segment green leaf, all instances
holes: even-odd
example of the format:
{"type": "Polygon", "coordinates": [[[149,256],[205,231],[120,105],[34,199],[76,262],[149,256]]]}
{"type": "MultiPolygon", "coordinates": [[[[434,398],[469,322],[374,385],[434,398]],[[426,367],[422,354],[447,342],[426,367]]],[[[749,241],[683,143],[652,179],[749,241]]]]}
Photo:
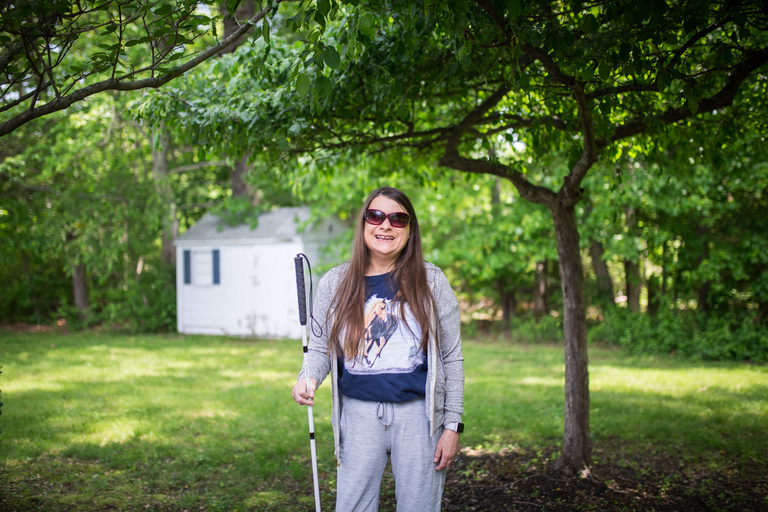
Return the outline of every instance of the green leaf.
{"type": "Polygon", "coordinates": [[[700,99],[695,95],[686,95],[686,105],[692,114],[696,114],[698,111],[700,99]]]}
{"type": "Polygon", "coordinates": [[[373,14],[369,13],[365,13],[360,19],[359,24],[359,30],[370,38],[374,39],[376,35],[377,27],[377,19],[373,14]]]}
{"type": "Polygon", "coordinates": [[[598,66],[598,72],[601,80],[605,81],[609,79],[613,68],[611,64],[607,59],[603,59],[598,66]]]}
{"type": "Polygon", "coordinates": [[[599,25],[596,18],[592,14],[588,14],[582,18],[581,28],[584,32],[589,34],[593,34],[597,32],[599,25]]]}
{"type": "Polygon", "coordinates": [[[157,15],[158,16],[165,16],[172,13],[174,10],[172,5],[170,4],[165,4],[161,5],[155,9],[153,9],[153,14],[157,15]]]}
{"type": "Polygon", "coordinates": [[[301,132],[302,127],[300,123],[294,121],[288,129],[288,131],[289,135],[294,136],[295,136],[301,132]]]}
{"type": "Polygon", "coordinates": [[[240,4],[242,0],[226,0],[226,4],[227,12],[230,13],[234,13],[240,4]]]}
{"type": "Polygon", "coordinates": [[[152,40],[152,38],[148,36],[144,36],[142,37],[137,39],[133,39],[126,42],[125,45],[127,47],[131,47],[148,42],[148,41],[152,40]]]}
{"type": "Polygon", "coordinates": [[[262,34],[265,42],[269,44],[270,40],[270,26],[268,18],[264,18],[263,21],[262,30],[262,34]]]}
{"type": "Polygon", "coordinates": [[[330,11],[330,1],[328,0],[318,0],[317,5],[318,13],[320,13],[323,17],[327,16],[330,11]]]}
{"type": "Polygon", "coordinates": [[[337,69],[340,64],[340,57],[336,49],[332,46],[327,46],[323,53],[323,59],[326,65],[333,69],[337,69]]]}
{"type": "Polygon", "coordinates": [[[665,90],[670,84],[672,80],[672,76],[667,69],[663,69],[658,72],[656,80],[656,84],[660,92],[665,90]]]}
{"type": "Polygon", "coordinates": [[[325,18],[319,10],[314,12],[314,19],[317,24],[321,27],[323,31],[325,30],[326,22],[325,18]]]}
{"type": "Polygon", "coordinates": [[[331,94],[333,87],[331,82],[326,76],[321,75],[317,78],[315,86],[317,93],[320,98],[327,98],[331,94]]]}
{"type": "Polygon", "coordinates": [[[297,78],[295,87],[297,93],[301,96],[305,96],[309,92],[311,85],[310,79],[304,74],[300,74],[297,78]]]}

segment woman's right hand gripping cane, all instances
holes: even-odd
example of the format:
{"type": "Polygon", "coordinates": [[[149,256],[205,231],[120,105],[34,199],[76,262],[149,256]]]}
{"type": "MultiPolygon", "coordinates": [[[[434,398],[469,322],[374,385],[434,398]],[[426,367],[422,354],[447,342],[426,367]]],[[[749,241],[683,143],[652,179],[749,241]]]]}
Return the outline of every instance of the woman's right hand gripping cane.
{"type": "Polygon", "coordinates": [[[293,399],[300,405],[307,405],[314,406],[314,396],[317,385],[317,380],[313,378],[310,378],[309,388],[307,385],[307,380],[301,377],[293,387],[292,394],[293,399]]]}

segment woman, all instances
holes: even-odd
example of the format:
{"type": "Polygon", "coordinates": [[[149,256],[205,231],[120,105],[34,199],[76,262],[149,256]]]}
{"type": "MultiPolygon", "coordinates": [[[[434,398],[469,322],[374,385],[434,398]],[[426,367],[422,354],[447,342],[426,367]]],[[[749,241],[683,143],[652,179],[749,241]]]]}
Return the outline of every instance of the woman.
{"type": "Polygon", "coordinates": [[[365,202],[358,219],[351,261],[330,270],[320,281],[315,301],[315,319],[321,328],[311,335],[307,360],[291,393],[295,402],[312,406],[315,389],[330,372],[333,399],[332,414],[336,452],[338,460],[336,511],[377,511],[381,479],[389,458],[396,482],[396,498],[399,511],[439,511],[446,469],[457,454],[462,423],[464,378],[460,334],[460,320],[457,300],[442,271],[423,259],[418,222],[411,201],[399,189],[384,187],[372,192],[365,202]],[[309,389],[305,380],[307,373],[310,377],[309,389]]]}

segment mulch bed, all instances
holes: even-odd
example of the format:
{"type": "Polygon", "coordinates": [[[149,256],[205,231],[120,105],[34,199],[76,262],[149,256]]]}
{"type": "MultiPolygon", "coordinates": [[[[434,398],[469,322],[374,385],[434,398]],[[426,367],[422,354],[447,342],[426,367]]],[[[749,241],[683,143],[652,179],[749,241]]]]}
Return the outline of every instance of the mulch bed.
{"type": "Polygon", "coordinates": [[[625,450],[620,446],[612,449],[604,444],[592,454],[596,462],[590,470],[576,475],[565,474],[555,468],[557,455],[508,450],[500,453],[481,453],[463,452],[448,472],[443,504],[443,511],[481,511],[485,512],[508,511],[564,511],[583,510],[606,511],[768,511],[768,461],[755,467],[729,468],[695,467],[703,464],[683,463],[679,453],[662,454],[645,451],[641,449],[625,450]]]}

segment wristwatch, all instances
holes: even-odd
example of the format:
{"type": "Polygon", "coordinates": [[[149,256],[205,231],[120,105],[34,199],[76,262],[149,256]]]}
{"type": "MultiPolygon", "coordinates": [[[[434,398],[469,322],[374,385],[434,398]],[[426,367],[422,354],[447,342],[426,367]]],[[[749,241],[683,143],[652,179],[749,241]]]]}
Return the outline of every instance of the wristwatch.
{"type": "Polygon", "coordinates": [[[464,424],[461,422],[456,422],[452,423],[448,423],[444,425],[445,429],[454,431],[460,434],[463,433],[464,429],[464,424]]]}

